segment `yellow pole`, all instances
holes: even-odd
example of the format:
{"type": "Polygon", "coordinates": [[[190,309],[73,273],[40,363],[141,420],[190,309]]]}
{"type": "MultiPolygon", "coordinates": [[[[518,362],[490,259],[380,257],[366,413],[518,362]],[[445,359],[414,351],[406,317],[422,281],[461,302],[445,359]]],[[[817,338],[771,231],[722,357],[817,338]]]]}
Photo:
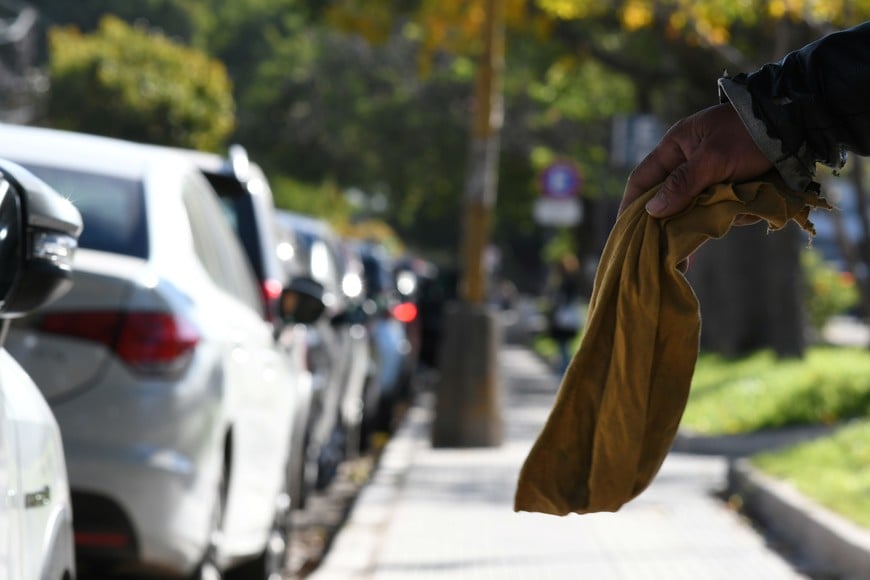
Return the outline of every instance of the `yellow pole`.
{"type": "Polygon", "coordinates": [[[459,292],[460,300],[450,304],[445,315],[445,331],[439,355],[439,374],[435,411],[432,426],[432,443],[434,447],[499,446],[503,440],[502,401],[501,385],[498,375],[497,360],[501,338],[498,317],[485,305],[486,283],[484,259],[490,224],[490,217],[496,198],[500,130],[502,122],[502,111],[500,79],[504,63],[503,0],[477,0],[483,3],[485,12],[483,48],[477,70],[469,171],[466,183],[461,264],[462,276],[459,292]]]}
{"type": "Polygon", "coordinates": [[[459,289],[460,297],[467,302],[480,303],[484,301],[486,293],[486,278],[484,268],[484,255],[488,241],[492,211],[497,194],[498,163],[500,143],[499,138],[503,117],[503,109],[501,93],[501,79],[504,67],[504,27],[503,0],[482,0],[484,8],[483,48],[478,61],[474,94],[474,115],[472,121],[471,154],[469,172],[466,183],[462,262],[463,279],[459,289]]]}

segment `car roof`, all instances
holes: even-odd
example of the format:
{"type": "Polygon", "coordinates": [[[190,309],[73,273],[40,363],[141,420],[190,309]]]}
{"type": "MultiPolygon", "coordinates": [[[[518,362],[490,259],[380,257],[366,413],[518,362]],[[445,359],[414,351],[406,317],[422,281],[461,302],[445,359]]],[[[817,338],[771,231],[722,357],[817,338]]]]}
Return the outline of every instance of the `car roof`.
{"type": "Polygon", "coordinates": [[[242,183],[252,179],[266,179],[262,170],[258,164],[250,160],[245,153],[240,167],[234,167],[232,154],[222,155],[217,153],[184,148],[165,146],[152,146],[155,148],[183,156],[202,172],[235,179],[242,183]]]}
{"type": "Polygon", "coordinates": [[[17,162],[51,166],[141,181],[151,168],[172,158],[170,152],[146,145],[118,139],[57,129],[0,123],[0,156],[6,156],[17,162]]]}
{"type": "Polygon", "coordinates": [[[157,146],[157,147],[183,155],[189,159],[196,167],[205,172],[221,175],[232,176],[233,172],[232,168],[228,159],[216,153],[206,152],[190,149],[157,146]]]}
{"type": "Polygon", "coordinates": [[[220,197],[243,195],[259,199],[259,203],[266,205],[255,211],[273,212],[274,201],[267,177],[260,166],[248,158],[244,149],[236,145],[230,146],[230,152],[226,155],[199,150],[155,145],[151,147],[183,157],[194,166],[210,180],[216,178],[223,184],[233,184],[228,189],[212,183],[220,197]],[[233,154],[234,149],[243,152],[240,157],[233,154]]]}
{"type": "Polygon", "coordinates": [[[288,227],[297,232],[317,237],[333,240],[338,238],[337,234],[330,224],[324,219],[294,212],[284,209],[277,209],[276,214],[278,221],[288,227]]]}

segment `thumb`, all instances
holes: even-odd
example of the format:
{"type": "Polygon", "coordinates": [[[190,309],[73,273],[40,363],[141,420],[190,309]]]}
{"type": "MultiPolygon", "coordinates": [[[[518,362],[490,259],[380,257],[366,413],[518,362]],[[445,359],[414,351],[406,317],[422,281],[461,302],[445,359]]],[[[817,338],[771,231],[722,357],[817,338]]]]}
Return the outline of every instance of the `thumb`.
{"type": "Polygon", "coordinates": [[[691,159],[673,170],[664,181],[658,192],[646,203],[646,210],[652,216],[658,218],[669,217],[678,213],[688,207],[693,199],[705,188],[711,184],[702,179],[697,170],[698,164],[691,159]]]}

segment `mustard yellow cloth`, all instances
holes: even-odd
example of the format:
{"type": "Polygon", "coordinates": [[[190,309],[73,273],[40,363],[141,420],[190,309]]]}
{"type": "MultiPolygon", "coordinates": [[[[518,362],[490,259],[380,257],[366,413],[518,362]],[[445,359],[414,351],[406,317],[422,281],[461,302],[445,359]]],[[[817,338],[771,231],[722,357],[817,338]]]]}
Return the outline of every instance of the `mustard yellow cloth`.
{"type": "Polygon", "coordinates": [[[584,337],[562,381],[554,406],[541,432],[522,466],[515,495],[515,510],[556,514],[615,511],[642,492],[656,475],[673,442],[686,404],[698,351],[700,317],[697,298],[677,265],[707,240],[725,235],[738,215],[751,214],[767,221],[771,230],[782,228],[791,219],[813,234],[808,218],[811,207],[830,207],[816,194],[791,191],[774,179],[737,185],[719,185],[706,190],[688,210],[665,220],[650,218],[643,207],[657,188],[635,201],[618,219],[608,239],[597,270],[584,337]]]}

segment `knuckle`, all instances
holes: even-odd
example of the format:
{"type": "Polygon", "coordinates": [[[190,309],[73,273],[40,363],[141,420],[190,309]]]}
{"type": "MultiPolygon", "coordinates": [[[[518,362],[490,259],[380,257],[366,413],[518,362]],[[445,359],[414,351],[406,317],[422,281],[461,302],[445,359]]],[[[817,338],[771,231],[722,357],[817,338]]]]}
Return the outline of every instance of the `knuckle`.
{"type": "Polygon", "coordinates": [[[677,167],[669,176],[662,187],[661,194],[667,197],[669,201],[688,196],[689,183],[689,172],[686,163],[677,167]]]}

